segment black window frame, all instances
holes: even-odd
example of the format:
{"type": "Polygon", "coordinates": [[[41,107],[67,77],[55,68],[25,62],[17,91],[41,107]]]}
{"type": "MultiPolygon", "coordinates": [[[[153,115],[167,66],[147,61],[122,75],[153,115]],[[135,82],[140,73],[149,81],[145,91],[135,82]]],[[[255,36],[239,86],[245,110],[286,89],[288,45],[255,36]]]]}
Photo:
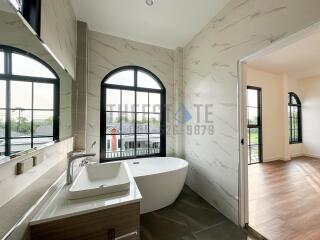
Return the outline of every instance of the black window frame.
{"type": "Polygon", "coordinates": [[[289,144],[299,144],[303,142],[302,133],[302,106],[301,101],[297,94],[293,92],[289,92],[288,95],[288,120],[289,126],[288,130],[289,132],[289,144]],[[297,114],[298,116],[296,118],[298,122],[298,129],[295,129],[293,126],[293,118],[294,120],[293,113],[293,109],[296,108],[297,110],[297,114]],[[293,135],[294,135],[293,132],[296,131],[297,131],[297,138],[294,138],[293,135]],[[293,103],[292,100],[295,99],[296,103],[293,103]]]}
{"type": "Polygon", "coordinates": [[[53,137],[53,141],[59,140],[59,125],[60,91],[60,78],[51,66],[44,61],[38,57],[24,50],[10,46],[4,45],[0,45],[0,51],[4,53],[4,73],[0,73],[0,81],[6,81],[6,106],[3,110],[5,111],[5,138],[0,138],[5,140],[5,156],[15,155],[11,153],[11,146],[10,141],[13,139],[31,139],[30,147],[34,149],[34,139],[49,138],[53,137]],[[31,109],[24,109],[30,111],[32,115],[31,122],[31,130],[30,137],[11,137],[11,111],[13,110],[11,107],[11,81],[18,82],[32,82],[32,99],[34,98],[33,83],[48,83],[53,85],[54,90],[53,97],[53,109],[35,109],[33,105],[31,109]],[[48,78],[17,75],[12,74],[12,54],[19,54],[23,56],[28,57],[40,63],[50,70],[55,77],[56,78],[48,78]],[[33,117],[34,111],[53,111],[53,136],[34,136],[33,129],[34,124],[33,121],[33,117]]]}
{"type": "MultiPolygon", "coordinates": [[[[159,78],[153,73],[147,69],[139,66],[124,66],[113,70],[104,77],[101,83],[101,87],[100,124],[100,162],[106,162],[122,160],[127,159],[131,159],[153,157],[161,157],[166,156],[166,90],[163,84],[159,78]],[[134,136],[135,145],[134,152],[135,152],[134,156],[127,156],[111,158],[106,158],[106,135],[107,137],[106,128],[106,108],[106,89],[126,90],[130,90],[135,92],[135,103],[137,100],[137,92],[156,93],[160,94],[160,133],[150,133],[148,130],[148,150],[149,148],[149,136],[153,134],[160,134],[160,149],[159,153],[155,154],[139,155],[136,154],[137,144],[137,135],[140,133],[137,133],[137,121],[135,117],[135,129],[134,134],[129,134],[134,136]],[[108,79],[116,74],[128,70],[134,70],[134,86],[128,86],[109,84],[107,83],[108,79]],[[138,87],[138,71],[145,73],[154,79],[159,85],[161,89],[146,88],[138,87]]],[[[135,116],[137,115],[137,106],[134,112],[135,116]]],[[[148,115],[151,113],[148,109],[148,115]]],[[[119,112],[122,113],[121,109],[119,112]]]]}
{"type": "MultiPolygon", "coordinates": [[[[262,89],[259,87],[251,86],[247,86],[247,90],[253,90],[257,91],[257,105],[258,111],[257,124],[249,124],[249,119],[247,119],[248,123],[247,124],[248,135],[250,135],[251,129],[258,129],[258,133],[259,135],[258,140],[258,144],[251,144],[250,139],[249,137],[248,140],[248,165],[263,163],[263,142],[262,133],[263,135],[262,128],[262,89]],[[259,159],[257,162],[253,162],[251,154],[252,146],[258,146],[259,148],[259,159]]],[[[246,109],[247,107],[247,112],[249,107],[247,103],[246,109]]]]}

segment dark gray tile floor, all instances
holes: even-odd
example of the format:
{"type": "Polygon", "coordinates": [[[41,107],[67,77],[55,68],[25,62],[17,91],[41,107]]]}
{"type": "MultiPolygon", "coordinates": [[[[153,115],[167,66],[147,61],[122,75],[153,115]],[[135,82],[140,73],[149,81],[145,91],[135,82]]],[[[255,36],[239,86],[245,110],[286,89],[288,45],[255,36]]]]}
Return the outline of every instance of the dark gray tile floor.
{"type": "Polygon", "coordinates": [[[170,206],[160,210],[142,215],[141,218],[141,240],[244,240],[255,239],[250,237],[241,229],[235,225],[199,196],[186,186],[185,187],[175,203],[170,206]]]}

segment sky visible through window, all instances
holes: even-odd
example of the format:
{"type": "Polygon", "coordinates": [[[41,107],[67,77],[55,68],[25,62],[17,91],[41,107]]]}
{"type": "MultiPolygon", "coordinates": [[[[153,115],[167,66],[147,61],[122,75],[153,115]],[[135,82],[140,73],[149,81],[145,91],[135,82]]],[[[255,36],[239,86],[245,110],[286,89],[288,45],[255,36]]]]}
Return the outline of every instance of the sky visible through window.
{"type": "MultiPolygon", "coordinates": [[[[5,143],[5,122],[7,113],[10,112],[10,135],[12,139],[10,139],[11,153],[17,152],[31,148],[33,141],[33,148],[53,140],[54,97],[54,81],[57,81],[56,76],[52,73],[50,69],[35,59],[16,53],[12,53],[12,75],[9,81],[10,105],[7,109],[6,98],[7,94],[6,87],[7,81],[0,78],[0,155],[4,155],[5,143]],[[52,83],[43,82],[38,78],[52,79],[52,83]],[[28,81],[24,81],[23,77],[27,77],[28,81]],[[15,76],[20,76],[15,78],[15,76]]],[[[4,53],[0,51],[0,74],[10,75],[4,68],[4,53]]]]}
{"type": "Polygon", "coordinates": [[[153,76],[137,69],[136,82],[135,86],[135,71],[130,69],[118,72],[111,76],[105,83],[112,84],[112,88],[106,87],[106,104],[105,108],[106,114],[106,158],[132,157],[156,154],[160,154],[160,136],[161,132],[160,128],[161,114],[161,87],[153,76]],[[114,89],[114,85],[129,87],[125,88],[114,89]]]}
{"type": "Polygon", "coordinates": [[[20,54],[12,54],[12,74],[15,75],[30,76],[34,77],[51,78],[55,79],[56,78],[52,72],[49,69],[39,62],[31,58],[24,56],[20,54]]]}

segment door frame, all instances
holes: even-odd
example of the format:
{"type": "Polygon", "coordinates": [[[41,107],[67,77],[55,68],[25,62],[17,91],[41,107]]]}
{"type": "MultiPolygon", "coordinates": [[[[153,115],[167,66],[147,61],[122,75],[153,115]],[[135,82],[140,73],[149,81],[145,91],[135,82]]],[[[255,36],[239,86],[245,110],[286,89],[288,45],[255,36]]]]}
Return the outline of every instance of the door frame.
{"type": "Polygon", "coordinates": [[[316,32],[320,32],[320,22],[314,24],[275,42],[270,41],[270,45],[265,48],[254,53],[238,61],[238,120],[239,138],[238,142],[239,146],[239,210],[239,226],[245,227],[249,225],[249,206],[248,183],[248,169],[247,158],[248,154],[247,143],[248,143],[247,136],[247,123],[246,96],[247,82],[246,78],[247,72],[247,66],[248,62],[253,60],[259,57],[267,55],[271,53],[276,50],[280,49],[296,42],[305,38],[311,35],[316,32]]]}

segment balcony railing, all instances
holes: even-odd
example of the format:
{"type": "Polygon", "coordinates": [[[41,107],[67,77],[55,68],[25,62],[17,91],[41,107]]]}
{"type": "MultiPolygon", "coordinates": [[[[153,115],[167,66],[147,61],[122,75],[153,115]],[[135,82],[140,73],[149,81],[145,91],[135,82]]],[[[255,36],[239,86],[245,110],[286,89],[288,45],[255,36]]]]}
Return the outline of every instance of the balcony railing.
{"type": "MultiPolygon", "coordinates": [[[[109,159],[116,158],[135,157],[135,150],[133,149],[130,149],[126,150],[112,151],[107,151],[106,154],[106,158],[109,159]]],[[[149,148],[151,149],[145,148],[140,148],[136,149],[136,156],[142,156],[149,155],[158,154],[160,153],[160,149],[156,148],[149,148]]]]}

